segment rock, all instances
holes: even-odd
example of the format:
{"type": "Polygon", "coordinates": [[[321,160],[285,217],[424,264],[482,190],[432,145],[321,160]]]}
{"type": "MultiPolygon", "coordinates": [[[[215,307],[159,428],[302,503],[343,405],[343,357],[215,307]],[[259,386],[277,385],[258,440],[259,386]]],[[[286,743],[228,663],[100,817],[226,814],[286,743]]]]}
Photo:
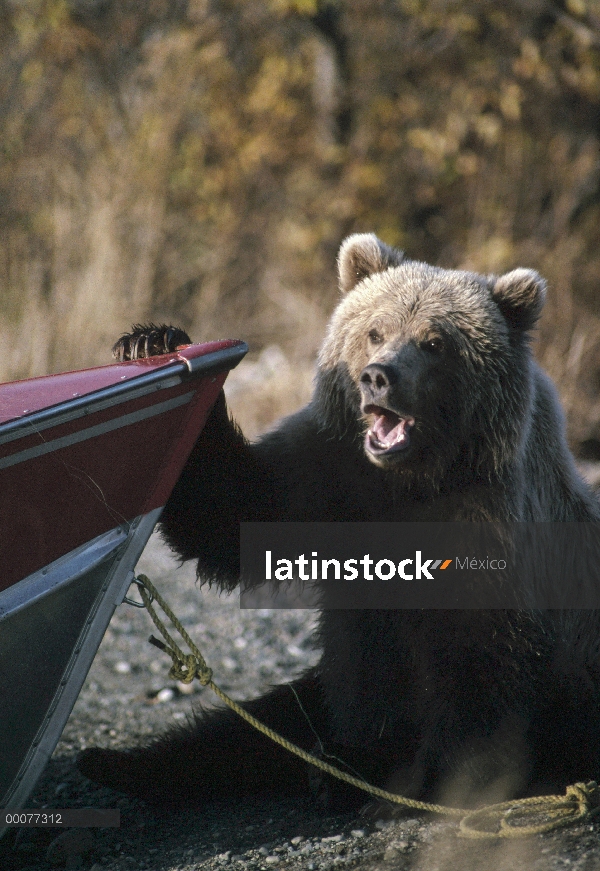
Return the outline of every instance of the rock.
{"type": "Polygon", "coordinates": [[[68,869],[75,869],[80,867],[82,858],[95,847],[96,842],[95,838],[88,829],[82,828],[65,830],[53,840],[46,851],[46,859],[53,865],[64,865],[68,869]]]}
{"type": "Polygon", "coordinates": [[[125,661],[119,661],[115,663],[114,668],[115,672],[119,674],[129,674],[131,671],[131,666],[129,662],[125,661]]]}

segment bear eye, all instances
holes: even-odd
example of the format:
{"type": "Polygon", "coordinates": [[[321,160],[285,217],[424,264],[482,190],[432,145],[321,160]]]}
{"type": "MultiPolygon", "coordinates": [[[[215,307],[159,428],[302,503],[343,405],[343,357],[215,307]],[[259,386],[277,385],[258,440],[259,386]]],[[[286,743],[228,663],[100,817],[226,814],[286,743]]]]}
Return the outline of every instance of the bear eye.
{"type": "Polygon", "coordinates": [[[426,340],[421,343],[421,348],[432,353],[439,354],[444,348],[444,343],[441,337],[436,336],[430,338],[426,340]]]}
{"type": "Polygon", "coordinates": [[[381,344],[383,341],[383,337],[379,331],[373,328],[368,334],[370,342],[373,344],[381,344]]]}

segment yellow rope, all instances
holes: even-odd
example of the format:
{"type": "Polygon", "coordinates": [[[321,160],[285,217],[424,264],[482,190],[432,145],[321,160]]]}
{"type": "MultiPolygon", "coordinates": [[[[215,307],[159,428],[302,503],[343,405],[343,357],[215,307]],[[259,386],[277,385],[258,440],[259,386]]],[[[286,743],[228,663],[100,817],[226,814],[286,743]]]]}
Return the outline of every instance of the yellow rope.
{"type": "Polygon", "coordinates": [[[172,657],[172,665],[169,674],[172,679],[190,684],[196,677],[203,686],[208,686],[230,708],[252,726],[278,744],[310,764],[329,774],[379,798],[414,810],[425,811],[460,818],[459,835],[471,838],[510,838],[538,834],[583,821],[600,811],[600,790],[594,781],[568,786],[564,796],[555,795],[534,797],[497,804],[475,810],[467,810],[412,800],[368,784],[358,778],[341,771],[300,748],[260,722],[220,689],[212,680],[212,673],[201,653],[179,621],[148,578],[142,574],[135,581],[150,617],[165,640],[166,644],[151,636],[149,641],[172,657]],[[192,652],[185,655],[169,633],[152,606],[153,601],[157,602],[192,652]],[[527,820],[539,820],[528,824],[527,820]]]}

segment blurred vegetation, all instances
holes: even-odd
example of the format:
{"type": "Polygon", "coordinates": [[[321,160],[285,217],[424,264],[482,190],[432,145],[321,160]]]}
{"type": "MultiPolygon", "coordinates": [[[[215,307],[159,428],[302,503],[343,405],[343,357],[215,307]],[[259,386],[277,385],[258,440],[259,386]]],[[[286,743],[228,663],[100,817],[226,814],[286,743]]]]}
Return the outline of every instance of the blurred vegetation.
{"type": "Polygon", "coordinates": [[[325,321],[336,300],[335,257],[340,240],[349,232],[371,230],[412,256],[441,265],[499,272],[519,265],[537,267],[550,281],[550,296],[537,347],[538,356],[559,386],[569,419],[571,440],[583,457],[600,458],[600,0],[243,0],[0,0],[0,340],[5,349],[0,375],[4,380],[104,362],[111,343],[133,321],[162,318],[183,325],[197,340],[235,334],[248,339],[257,356],[263,347],[280,347],[286,359],[292,404],[300,400],[325,321]]]}

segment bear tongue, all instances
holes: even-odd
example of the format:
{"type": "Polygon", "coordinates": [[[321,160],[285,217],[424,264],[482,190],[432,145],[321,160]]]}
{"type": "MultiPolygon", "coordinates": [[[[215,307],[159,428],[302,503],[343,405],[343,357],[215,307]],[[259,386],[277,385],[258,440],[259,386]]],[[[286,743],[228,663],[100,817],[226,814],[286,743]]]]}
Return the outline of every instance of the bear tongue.
{"type": "Polygon", "coordinates": [[[410,418],[401,418],[391,412],[376,415],[373,423],[370,429],[371,433],[381,446],[387,449],[404,444],[408,444],[409,438],[409,431],[414,424],[414,420],[410,418]]]}

